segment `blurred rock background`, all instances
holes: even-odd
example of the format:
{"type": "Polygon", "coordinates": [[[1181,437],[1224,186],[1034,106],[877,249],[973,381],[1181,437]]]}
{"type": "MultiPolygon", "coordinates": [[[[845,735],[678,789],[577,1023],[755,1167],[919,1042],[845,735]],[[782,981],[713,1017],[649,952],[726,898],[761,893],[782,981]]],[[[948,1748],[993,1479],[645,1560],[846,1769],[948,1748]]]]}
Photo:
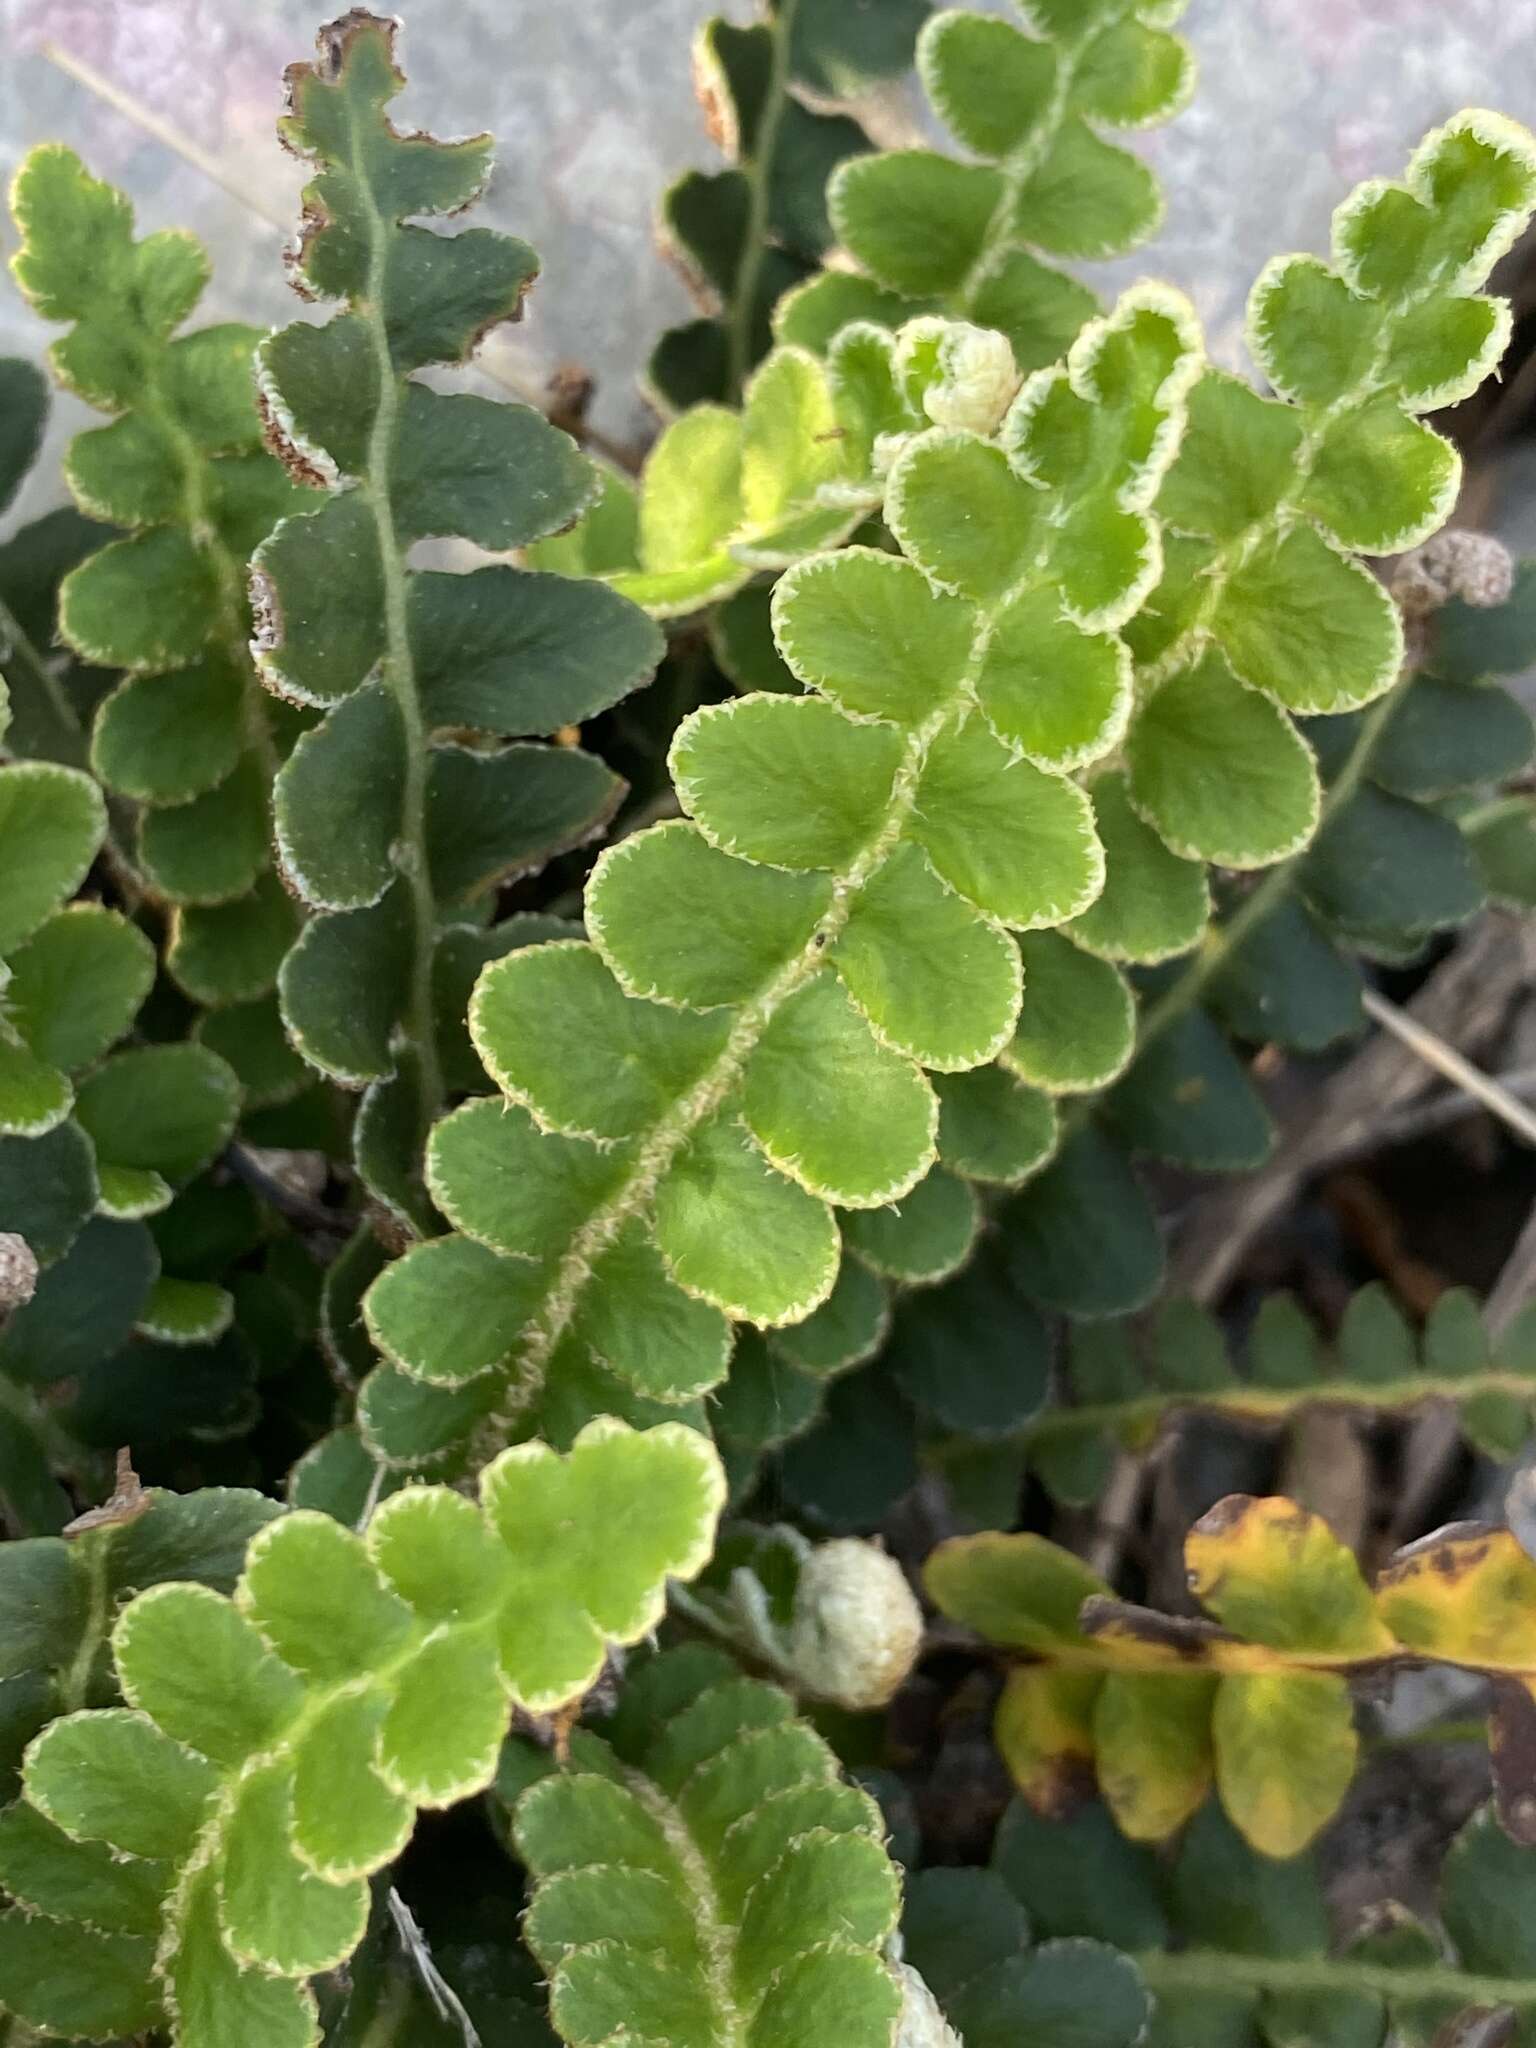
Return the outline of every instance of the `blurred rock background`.
{"type": "MultiPolygon", "coordinates": [[[[498,168],[484,219],[520,232],[541,250],[545,272],[524,328],[493,343],[503,365],[537,387],[561,364],[577,363],[597,378],[593,422],[620,442],[643,443],[651,424],[634,379],[656,333],[686,311],[683,289],[654,255],[652,223],[662,188],[681,167],[713,161],[691,98],[688,40],[714,5],[698,0],[401,0],[410,86],[396,117],[452,134],[487,127],[498,137],[498,168]]],[[[1324,246],[1332,203],[1361,176],[1394,173],[1421,132],[1465,103],[1495,106],[1536,124],[1536,0],[1192,0],[1183,27],[1198,52],[1202,75],[1194,104],[1169,127],[1138,138],[1168,189],[1168,220],[1158,244],[1132,259],[1082,269],[1108,289],[1152,267],[1193,294],[1218,357],[1237,363],[1246,284],[1271,252],[1324,246]]],[[[283,65],[307,53],[325,0],[0,0],[6,62],[0,69],[0,150],[6,173],[33,142],[60,137],[136,198],[143,226],[189,225],[210,244],[216,265],[207,314],[276,323],[295,316],[277,258],[301,178],[273,136],[283,65]],[[50,61],[49,47],[83,61],[206,156],[226,190],[50,61]]],[[[0,288],[0,349],[36,353],[44,335],[13,291],[0,288]]],[[[1511,490],[1494,477],[1478,517],[1505,520],[1503,500],[1536,504],[1536,475],[1521,454],[1511,490]]],[[[60,486],[46,461],[14,518],[31,516],[60,486]]],[[[915,95],[879,110],[887,138],[918,118],[915,95]]],[[[1517,539],[1536,541],[1536,511],[1526,511],[1517,539]]],[[[725,0],[725,10],[745,19],[747,0],[725,0]]],[[[76,424],[61,404],[55,435],[76,424]]]]}

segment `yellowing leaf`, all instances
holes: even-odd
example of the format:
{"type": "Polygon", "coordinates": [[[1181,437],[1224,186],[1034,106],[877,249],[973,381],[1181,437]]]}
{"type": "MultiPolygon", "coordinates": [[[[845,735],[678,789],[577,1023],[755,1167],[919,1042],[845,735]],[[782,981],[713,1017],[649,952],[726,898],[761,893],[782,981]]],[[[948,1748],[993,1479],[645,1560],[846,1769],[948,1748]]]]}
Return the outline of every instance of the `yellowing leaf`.
{"type": "Polygon", "coordinates": [[[1217,1782],[1228,1813],[1246,1838],[1264,1854],[1280,1858],[1298,1854],[1335,1813],[1353,1777],[1358,1745],[1348,1687],[1343,1679],[1323,1674],[1278,1672],[1273,1674],[1229,1675],[1220,1679],[1211,1724],[1217,1782]]]}
{"type": "Polygon", "coordinates": [[[1098,1672],[1061,1670],[1045,1665],[1029,1665],[1009,1673],[994,1720],[994,1740],[1016,1786],[1033,1808],[1047,1818],[1067,1815],[1092,1788],[1094,1763],[1094,1707],[1102,1681],[1098,1672]]]}
{"type": "Polygon", "coordinates": [[[1122,1831],[1134,1841],[1161,1841],[1187,1821],[1205,1798],[1212,1777],[1211,1710],[1218,1682],[1206,1673],[1148,1676],[1112,1671],[1104,1677],[1095,1704],[1092,1729],[1095,1764],[1100,1792],[1122,1831]]]}
{"type": "Polygon", "coordinates": [[[950,1539],[933,1550],[924,1568],[924,1582],[931,1598],[948,1617],[977,1629],[993,1642],[1043,1652],[1084,1641],[1077,1618],[1084,1600],[1108,1591],[1103,1580],[1074,1555],[1036,1534],[987,1534],[950,1539]]]}
{"type": "Polygon", "coordinates": [[[1481,1529],[1471,1532],[1431,1536],[1401,1553],[1382,1572],[1376,1601],[1383,1622],[1399,1640],[1420,1653],[1498,1670],[1528,1671],[1536,1666],[1536,1565],[1509,1530],[1481,1529]]]}
{"type": "Polygon", "coordinates": [[[1376,1614],[1371,1595],[1352,1555],[1320,1518],[1284,1499],[1234,1495],[1219,1503],[1195,1525],[1184,1545],[1192,1591],[1225,1625],[1251,1640],[1321,1661],[1351,1661],[1392,1650],[1392,1632],[1376,1614]]]}

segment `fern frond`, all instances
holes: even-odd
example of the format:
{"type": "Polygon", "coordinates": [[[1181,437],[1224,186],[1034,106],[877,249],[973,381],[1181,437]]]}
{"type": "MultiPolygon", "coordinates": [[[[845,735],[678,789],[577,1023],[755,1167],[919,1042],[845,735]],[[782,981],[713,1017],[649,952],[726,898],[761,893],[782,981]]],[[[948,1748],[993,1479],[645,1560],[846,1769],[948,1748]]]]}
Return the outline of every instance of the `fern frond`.
{"type": "MultiPolygon", "coordinates": [[[[82,660],[128,673],[96,712],[91,759],[106,786],[139,805],[136,855],[149,886],[193,931],[215,906],[226,920],[250,920],[270,882],[270,783],[279,743],[251,669],[245,571],[250,552],[294,498],[280,466],[264,453],[250,371],[259,331],[232,322],[179,334],[209,279],[207,258],[192,236],[168,230],[136,240],[128,199],[90,174],[71,150],[51,143],[32,151],[16,174],[10,201],[23,240],[11,266],[24,293],[43,317],[72,324],[49,353],[60,383],[114,420],[76,436],[66,456],[66,477],[83,512],[124,532],[69,571],[59,592],[59,633],[82,660]]],[[[207,974],[187,989],[200,1002],[220,1004],[243,992],[207,974]]]]}
{"type": "MultiPolygon", "coordinates": [[[[1162,199],[1150,170],[1136,156],[1105,140],[1100,128],[1133,128],[1168,119],[1193,87],[1193,56],[1168,27],[1179,10],[1129,0],[1028,0],[1021,8],[1029,33],[1007,20],[948,8],[927,22],[917,46],[920,72],[936,112],[973,158],[964,162],[921,148],[850,160],[833,175],[828,206],[841,243],[879,292],[1005,333],[1026,371],[1055,361],[1097,307],[1093,294],[1049,260],[1121,255],[1146,239],[1162,220],[1162,199]]],[[[846,281],[829,272],[782,303],[780,338],[808,339],[833,318],[881,318],[878,296],[851,302],[846,281]]]]}
{"type": "Polygon", "coordinates": [[[257,551],[258,667],[269,690],[318,716],[277,774],[273,812],[284,882],[315,913],[280,967],[281,1010],[290,1038],[311,1065],[345,1087],[365,1090],[356,1150],[365,1185],[407,1231],[431,1227],[420,1179],[420,1140],[443,1095],[434,968],[442,927],[470,913],[498,884],[599,833],[623,794],[621,782],[581,749],[525,743],[599,712],[647,678],[661,651],[656,631],[612,593],[498,565],[462,573],[406,569],[408,549],[425,536],[457,535],[493,552],[517,548],[573,520],[594,495],[595,474],[570,441],[531,409],[429,388],[419,370],[467,361],[487,328],[517,316],[538,264],[524,243],[481,229],[440,236],[414,220],[456,213],[475,201],[491,168],[488,136],[447,144],[395,131],[383,111],[402,88],[392,25],[359,10],[320,31],[318,61],[289,67],[285,143],[314,167],[292,277],[303,294],[344,302],[327,325],[293,325],[263,342],[257,367],[268,438],[298,479],[327,493],[320,508],[286,519],[257,551]]]}
{"type": "Polygon", "coordinates": [[[857,118],[858,98],[910,68],[917,34],[929,14],[928,0],[890,0],[876,12],[851,0],[802,5],[799,0],[771,0],[745,28],[714,16],[696,32],[693,49],[694,84],[710,136],[729,165],[714,174],[690,170],[667,189],[661,208],[664,245],[703,307],[702,317],[664,332],[649,359],[646,384],[659,403],[675,411],[703,402],[739,403],[747,377],[771,345],[771,315],[780,296],[815,273],[834,239],[824,188],[838,164],[873,147],[857,118]]]}
{"type": "Polygon", "coordinates": [[[158,1584],[130,1599],[112,1625],[112,1652],[126,1708],[63,1714],[32,1740],[23,1767],[25,1829],[39,1868],[24,1896],[42,1905],[41,1928],[23,1911],[0,1936],[0,2000],[53,2032],[113,2034],[164,2024],[177,2048],[306,2048],[319,2037],[308,1979],[343,1962],[362,1938],[368,1917],[368,1876],[401,1852],[419,1808],[445,1806],[490,1783],[514,1702],[544,1712],[582,1694],[598,1674],[610,1643],[638,1641],[659,1619],[668,1575],[691,1576],[708,1559],[723,1491],[718,1465],[702,1438],[676,1426],[639,1434],[613,1422],[592,1424],[564,1459],[538,1445],[510,1451],[482,1475],[477,1503],[442,1488],[409,1488],[382,1504],[362,1539],[325,1515],[294,1511],[271,1522],[250,1544],[233,1598],[187,1582],[158,1584]],[[132,1890],[116,1919],[101,1927],[79,1873],[132,1890]],[[41,1945],[78,1957],[78,1975],[26,1980],[41,1945]]]}
{"type": "Polygon", "coordinates": [[[1212,1803],[1196,1816],[1167,1861],[1118,1835],[1101,1807],[1089,1803],[1061,1822],[1043,1821],[1016,1801],[999,1828],[992,1866],[1036,1929],[1059,1939],[1092,1936],[1131,1950],[1157,2006],[1153,2038],[1171,2042],[1196,2036],[1215,2019],[1252,2037],[1284,2038],[1294,2031],[1359,2029],[1362,2038],[1388,2029],[1406,2039],[1421,2038],[1479,2008],[1512,2008],[1523,2032],[1536,2005],[1536,1981],[1523,1932],[1536,1888],[1536,1852],[1509,1841],[1486,1808],[1473,1816],[1449,1844],[1432,1894],[1438,1925],[1390,1898],[1353,1925],[1336,1930],[1320,1858],[1313,1851],[1279,1862],[1252,1849],[1212,1803]]]}
{"type": "Polygon", "coordinates": [[[767,2044],[808,2041],[830,2026],[852,2048],[889,2048],[902,2004],[902,1988],[883,1951],[899,1915],[899,1880],[883,1845],[879,1811],[868,1794],[840,1780],[833,1754],[780,1690],[739,1676],[717,1653],[679,1650],[633,1673],[606,1740],[585,1729],[572,1736],[570,1764],[540,1777],[514,1797],[514,1839],[535,1880],[524,1935],[549,1977],[553,2024],[571,2048],[593,2048],[617,2038],[695,2048],[729,2040],[767,2044]]]}
{"type": "Polygon", "coordinates": [[[542,1391],[592,1364],[647,1399],[688,1401],[723,1376],[732,1319],[776,1327],[801,1322],[832,1294],[840,1258],[833,1207],[876,1211],[910,1193],[933,1163],[939,1104],[923,1069],[959,1073],[996,1056],[1015,1026],[1021,971],[1010,931],[1058,924],[1092,900],[1101,872],[1085,799],[1063,770],[1112,746],[1128,706],[1127,658],[1113,630],[1155,571],[1157,530],[1144,509],[1173,450],[1195,343],[1182,300],[1144,287],[1084,336],[1069,368],[1026,384],[997,443],[947,428],[913,438],[890,473],[891,518],[905,557],[855,550],[805,563],[778,585],[777,638],[809,695],[750,697],[694,714],[675,737],[671,766],[690,819],[636,833],[601,858],[587,893],[589,943],[535,947],[486,969],[471,1004],[471,1036],[511,1107],[467,1104],[433,1132],[428,1179],[459,1237],[422,1246],[369,1293],[369,1327],[397,1370],[363,1390],[362,1425],[388,1461],[420,1455],[421,1430],[391,1425],[394,1402],[442,1418],[432,1447],[539,1426],[542,1391]],[[475,1289],[473,1347],[436,1341],[475,1289]],[[1070,459],[1083,435],[1097,449],[1091,490],[1070,459]]]}

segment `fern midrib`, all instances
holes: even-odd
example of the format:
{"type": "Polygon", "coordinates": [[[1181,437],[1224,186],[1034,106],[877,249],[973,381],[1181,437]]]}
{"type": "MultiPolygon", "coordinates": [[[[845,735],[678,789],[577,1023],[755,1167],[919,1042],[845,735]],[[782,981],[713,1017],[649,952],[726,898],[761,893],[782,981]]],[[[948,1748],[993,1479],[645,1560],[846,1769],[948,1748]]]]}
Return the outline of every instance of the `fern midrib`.
{"type": "Polygon", "coordinates": [[[983,285],[987,282],[998,258],[1023,242],[1012,229],[1013,215],[1020,195],[1056,143],[1069,112],[1076,74],[1099,38],[1119,21],[1092,26],[1079,40],[1046,45],[1055,49],[1057,61],[1052,93],[1038,122],[1026,137],[1000,164],[1003,186],[987,226],[979,252],[953,298],[955,313],[969,318],[983,285]]]}
{"type": "MultiPolygon", "coordinates": [[[[414,1615],[395,1652],[375,1665],[330,1680],[314,1680],[304,1671],[294,1671],[305,1689],[302,1703],[272,1741],[230,1766],[209,1758],[220,1779],[219,1791],[179,1870],[177,1884],[167,1896],[164,1923],[156,1957],[157,1970],[166,1972],[168,1955],[180,1932],[179,1906],[188,1888],[220,1853],[244,1783],[252,1776],[275,1765],[293,1764],[300,1744],[339,1696],[385,1692],[429,1640],[479,1632],[494,1639],[495,1613],[469,1621],[428,1623],[414,1615]]],[[[320,1871],[312,1871],[318,1882],[347,1883],[352,1879],[326,1879],[320,1871]]],[[[411,1793],[400,1794],[413,1806],[413,1820],[421,1808],[411,1793]]],[[[292,1853],[305,1870],[311,1869],[295,1848],[292,1853]]],[[[468,1796],[468,1787],[456,1796],[468,1796]]]]}
{"type": "Polygon", "coordinates": [[[1212,1678],[1304,1674],[1346,1680],[1360,1674],[1377,1674],[1395,1667],[1457,1663],[1454,1658],[1417,1651],[1395,1641],[1371,1653],[1334,1653],[1292,1650],[1219,1634],[1196,1643],[1188,1655],[1156,1644],[1144,1648],[1139,1640],[1124,1635],[1101,1638],[1088,1634],[1077,1641],[1048,1641],[1035,1648],[1021,1643],[992,1643],[1005,1662],[1016,1667],[1064,1673],[1156,1679],[1171,1682],[1209,1682],[1212,1678]]]}
{"type": "Polygon", "coordinates": [[[708,1985],[723,2032],[717,2035],[716,2048],[746,2048],[753,2014],[740,2009],[735,2001],[733,1982],[734,1943],[731,1926],[724,1913],[707,1857],[695,1840],[680,1811],[643,1772],[625,1766],[621,1778],[641,1806],[655,1820],[683,1872],[692,1893],[708,1985]]]}
{"type": "Polygon", "coordinates": [[[931,746],[963,700],[964,684],[908,738],[884,820],[853,862],[833,880],[831,904],[814,927],[800,953],[789,960],[759,994],[741,1007],[724,1046],[704,1074],[639,1146],[631,1173],[577,1234],[557,1267],[533,1334],[520,1351],[509,1390],[514,1398],[491,1415],[473,1454],[476,1467],[501,1447],[505,1429],[542,1391],[550,1358],[574,1317],[597,1260],[609,1249],[627,1222],[648,1210],[666,1175],[692,1137],[727,1101],[776,1013],[788,999],[828,965],[830,949],[847,924],[860,893],[894,851],[914,807],[917,783],[931,746]]]}
{"type": "Polygon", "coordinates": [[[829,963],[831,949],[847,924],[862,891],[893,855],[914,812],[919,781],[933,744],[955,716],[969,704],[998,617],[1041,578],[1036,562],[992,605],[982,610],[966,668],[953,690],[907,737],[884,816],[856,857],[832,880],[832,900],[800,950],[756,997],[741,1007],[723,1048],[706,1072],[639,1146],[632,1169],[618,1189],[583,1225],[557,1266],[549,1290],[535,1316],[535,1329],[514,1360],[505,1399],[474,1432],[472,1462],[476,1468],[502,1447],[508,1427],[539,1397],[553,1353],[572,1321],[598,1258],[610,1247],[626,1223],[649,1208],[665,1176],[695,1132],[724,1105],[778,1009],[829,963]]]}
{"type": "Polygon", "coordinates": [[[420,1062],[425,1118],[430,1122],[444,1096],[437,1049],[431,975],[438,919],[427,856],[426,823],[427,735],[408,630],[406,569],[395,525],[390,491],[403,378],[396,373],[383,314],[392,223],[378,210],[366,168],[366,148],[355,111],[348,105],[349,163],[363,207],[368,242],[368,267],[364,299],[356,307],[368,334],[377,369],[378,395],[363,474],[358,483],[374,520],[383,590],[386,651],[382,672],[400,713],[404,731],[405,771],[401,800],[401,826],[395,859],[409,889],[414,927],[406,1023],[420,1062]]]}
{"type": "Polygon", "coordinates": [[[1294,1388],[1274,1388],[1248,1383],[1223,1389],[1176,1391],[1054,1408],[1021,1427],[1016,1440],[1030,1444],[1105,1430],[1113,1432],[1157,1426],[1176,1414],[1191,1411],[1262,1423],[1284,1423],[1301,1410],[1316,1406],[1376,1412],[1409,1411],[1430,1401],[1458,1402],[1488,1394],[1509,1395],[1526,1402],[1536,1400],[1536,1380],[1514,1371],[1492,1369],[1464,1376],[1422,1373],[1382,1382],[1334,1377],[1294,1388]]]}
{"type": "Polygon", "coordinates": [[[59,1712],[63,1714],[83,1709],[87,1705],[92,1671],[110,1623],[110,1594],[107,1571],[109,1550],[114,1531],[102,1531],[99,1539],[84,1546],[87,1584],[86,1612],[75,1654],[59,1679],[59,1712]]]}
{"type": "Polygon", "coordinates": [[[1412,1968],[1371,1963],[1346,1957],[1268,1958],[1195,1947],[1175,1954],[1160,1950],[1138,1952],[1134,1958],[1152,1991],[1260,1991],[1295,1994],[1360,1993],[1392,2000],[1451,1999],[1462,2005],[1536,2007],[1536,1979],[1467,1973],[1450,1964],[1412,1968]]]}
{"type": "Polygon", "coordinates": [[[779,132],[788,96],[790,43],[800,0],[781,0],[778,9],[771,12],[767,25],[772,39],[769,72],[754,150],[744,171],[748,184],[748,211],[742,260],[737,274],[728,330],[728,401],[739,405],[750,365],[754,303],[765,257],[772,179],[779,132]]]}

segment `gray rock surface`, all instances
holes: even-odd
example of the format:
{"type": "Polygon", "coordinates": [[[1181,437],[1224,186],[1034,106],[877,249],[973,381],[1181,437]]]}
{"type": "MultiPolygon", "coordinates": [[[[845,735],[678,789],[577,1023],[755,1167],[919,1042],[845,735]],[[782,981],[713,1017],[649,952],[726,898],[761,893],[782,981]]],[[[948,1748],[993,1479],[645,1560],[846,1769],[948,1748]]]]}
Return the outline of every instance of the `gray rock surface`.
{"type": "MultiPolygon", "coordinates": [[[[400,117],[453,134],[488,126],[499,138],[499,164],[484,220],[520,231],[543,252],[544,276],[523,329],[493,345],[495,362],[532,385],[567,361],[597,375],[596,421],[622,440],[647,432],[634,377],[657,331],[686,312],[686,295],[655,256],[652,223],[660,191],[680,167],[712,160],[691,100],[687,42],[713,7],[705,0],[402,0],[409,85],[400,117]]],[[[1170,127],[1137,139],[1169,188],[1168,221],[1154,248],[1083,272],[1108,289],[1153,269],[1191,292],[1207,324],[1213,355],[1239,361],[1242,296],[1257,266],[1276,249],[1323,246],[1331,204],[1360,176],[1397,171],[1412,140],[1464,103],[1489,104],[1536,123],[1536,0],[1193,0],[1185,21],[1203,72],[1195,103],[1170,127]]],[[[134,195],[144,227],[187,224],[209,241],[216,261],[209,315],[278,323],[297,312],[277,262],[282,233],[261,214],[291,218],[301,173],[273,139],[282,65],[305,54],[322,8],[313,0],[0,0],[8,61],[0,72],[0,154],[6,174],[34,141],[61,137],[134,195]],[[85,61],[208,156],[241,201],[57,68],[43,52],[49,42],[85,61]]],[[[36,353],[46,335],[12,291],[0,288],[0,348],[36,353]]],[[[44,472],[27,493],[28,514],[59,492],[44,472]]],[[[78,411],[61,405],[56,435],[79,423],[78,411]]],[[[726,0],[727,10],[744,19],[747,0],[726,0]]]]}

